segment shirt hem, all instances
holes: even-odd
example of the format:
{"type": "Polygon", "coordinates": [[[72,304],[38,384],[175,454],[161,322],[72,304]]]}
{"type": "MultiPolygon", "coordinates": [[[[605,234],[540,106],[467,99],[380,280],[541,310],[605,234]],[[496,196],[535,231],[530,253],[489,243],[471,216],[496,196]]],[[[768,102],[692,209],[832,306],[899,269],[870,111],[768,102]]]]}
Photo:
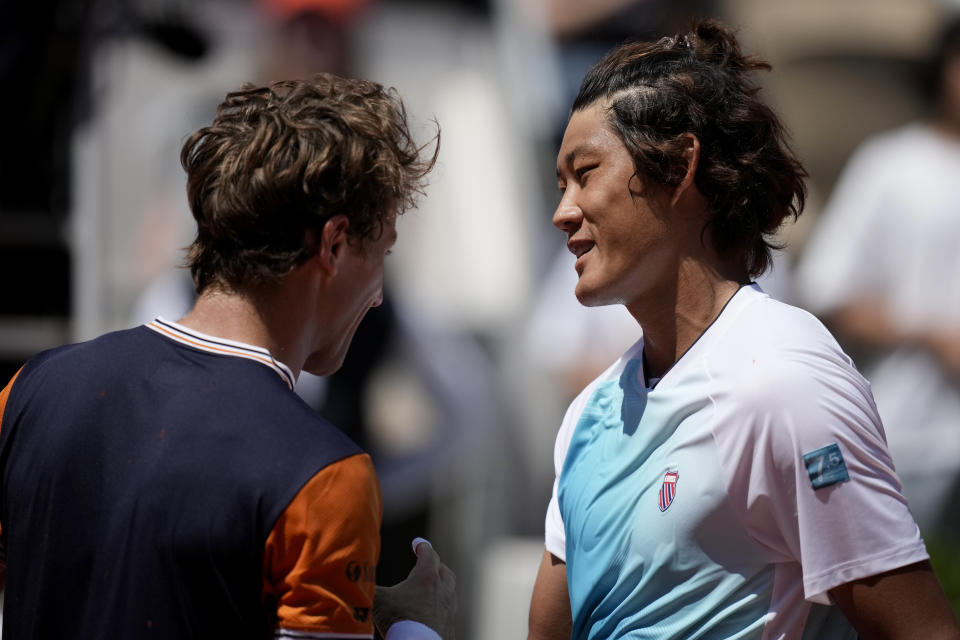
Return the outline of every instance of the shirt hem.
{"type": "Polygon", "coordinates": [[[804,596],[807,601],[823,604],[831,604],[828,591],[836,587],[918,562],[929,559],[929,555],[924,544],[920,543],[905,549],[896,550],[865,559],[845,563],[827,573],[804,579],[804,596]]]}
{"type": "Polygon", "coordinates": [[[545,547],[548,552],[565,562],[565,541],[559,539],[548,535],[545,541],[545,547]]]}

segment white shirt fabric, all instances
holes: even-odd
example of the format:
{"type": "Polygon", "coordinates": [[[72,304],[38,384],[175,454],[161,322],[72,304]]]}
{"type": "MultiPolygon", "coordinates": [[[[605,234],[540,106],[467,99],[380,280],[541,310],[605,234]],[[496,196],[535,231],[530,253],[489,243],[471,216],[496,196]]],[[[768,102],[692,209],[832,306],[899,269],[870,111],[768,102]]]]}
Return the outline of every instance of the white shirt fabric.
{"type": "MultiPolygon", "coordinates": [[[[808,241],[795,277],[799,301],[816,314],[826,314],[845,304],[867,297],[884,301],[891,317],[906,329],[944,327],[960,333],[960,141],[947,138],[924,124],[911,124],[868,140],[852,156],[808,241]]],[[[949,380],[931,354],[904,347],[877,355],[876,361],[867,361],[862,369],[872,387],[905,493],[920,524],[937,520],[947,493],[960,474],[960,382],[949,380]]]]}
{"type": "Polygon", "coordinates": [[[821,323],[808,313],[769,298],[756,284],[740,289],[716,320],[652,390],[645,387],[642,365],[642,339],[573,401],[562,424],[555,447],[556,481],[546,520],[546,549],[566,562],[575,638],[851,638],[856,636],[840,612],[829,604],[830,588],[928,558],[925,547],[900,491],[869,387],[821,323]]]}

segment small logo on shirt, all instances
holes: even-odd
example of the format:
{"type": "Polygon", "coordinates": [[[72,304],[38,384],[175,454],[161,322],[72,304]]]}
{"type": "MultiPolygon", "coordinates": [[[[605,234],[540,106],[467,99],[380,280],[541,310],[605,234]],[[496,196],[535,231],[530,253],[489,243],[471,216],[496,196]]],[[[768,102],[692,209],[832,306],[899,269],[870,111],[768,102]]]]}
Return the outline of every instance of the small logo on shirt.
{"type": "Polygon", "coordinates": [[[659,492],[658,499],[658,505],[661,512],[666,511],[672,503],[676,495],[678,479],[679,475],[677,470],[671,470],[665,474],[662,485],[659,492]]]}
{"type": "Polygon", "coordinates": [[[351,560],[347,565],[345,573],[348,580],[352,582],[362,582],[371,583],[375,581],[375,567],[367,563],[359,563],[351,560]]]}
{"type": "Polygon", "coordinates": [[[362,623],[366,623],[370,616],[370,608],[360,607],[356,607],[353,612],[353,616],[356,621],[362,623]]]}
{"type": "Polygon", "coordinates": [[[804,462],[814,490],[838,483],[848,481],[849,477],[841,451],[835,442],[826,446],[803,455],[804,462]]]}

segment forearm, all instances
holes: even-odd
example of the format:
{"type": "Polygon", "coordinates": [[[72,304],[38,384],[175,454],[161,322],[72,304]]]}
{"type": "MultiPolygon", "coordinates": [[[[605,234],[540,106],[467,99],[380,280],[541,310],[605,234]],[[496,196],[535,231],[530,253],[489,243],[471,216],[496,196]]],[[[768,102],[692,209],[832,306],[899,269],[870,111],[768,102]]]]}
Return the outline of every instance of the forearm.
{"type": "Polygon", "coordinates": [[[916,638],[928,640],[960,640],[960,628],[947,599],[928,562],[921,562],[876,576],[856,581],[831,590],[831,595],[863,640],[910,640],[916,638]]]}

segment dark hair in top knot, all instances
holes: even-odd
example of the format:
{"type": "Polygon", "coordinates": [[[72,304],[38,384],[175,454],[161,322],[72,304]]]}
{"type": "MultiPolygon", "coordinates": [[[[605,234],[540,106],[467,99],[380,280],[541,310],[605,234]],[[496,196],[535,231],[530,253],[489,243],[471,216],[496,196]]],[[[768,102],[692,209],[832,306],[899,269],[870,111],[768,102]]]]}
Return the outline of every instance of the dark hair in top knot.
{"type": "Polygon", "coordinates": [[[694,24],[688,33],[644,43],[627,43],[611,51],[586,74],[571,111],[584,110],[600,100],[609,100],[609,123],[631,153],[638,174],[668,188],[680,184],[688,167],[683,157],[684,134],[694,134],[702,146],[694,183],[709,203],[710,217],[707,226],[716,249],[722,253],[738,252],[750,276],[758,276],[771,265],[772,236],[788,216],[797,217],[804,206],[806,172],[790,148],[784,128],[776,114],[758,97],[759,89],[751,77],[754,71],[771,69],[769,63],[743,54],[733,32],[716,20],[708,19],[694,24]]]}

